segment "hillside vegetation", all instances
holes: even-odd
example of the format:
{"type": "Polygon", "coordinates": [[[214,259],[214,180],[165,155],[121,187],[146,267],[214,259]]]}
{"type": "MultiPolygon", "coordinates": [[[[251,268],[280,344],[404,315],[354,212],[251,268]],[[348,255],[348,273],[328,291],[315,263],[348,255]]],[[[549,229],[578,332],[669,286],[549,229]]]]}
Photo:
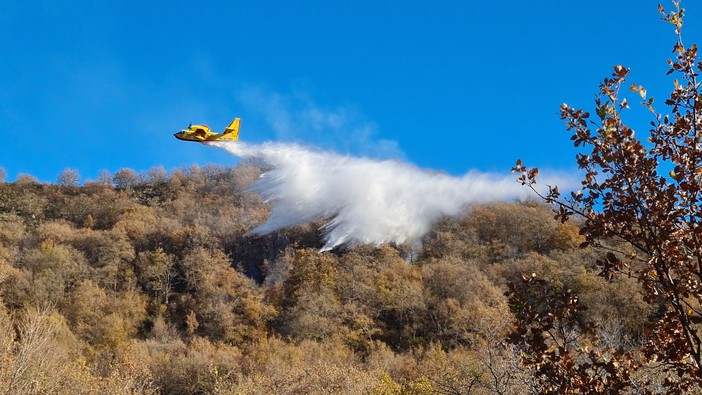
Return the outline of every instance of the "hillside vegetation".
{"type": "MultiPolygon", "coordinates": [[[[570,341],[606,353],[608,349],[629,350],[633,356],[647,335],[644,327],[659,316],[655,303],[647,305],[635,280],[624,277],[604,280],[595,264],[599,253],[589,248],[582,249],[577,223],[555,221],[549,207],[536,202],[500,203],[472,207],[463,218],[442,220],[421,243],[317,252],[323,241],[317,223],[263,236],[249,235],[248,230],[266,219],[268,207],[246,189],[262,171],[248,162],[234,168],[196,167],[167,174],[158,168],[141,175],[127,169],[79,187],[66,172],[57,185],[39,184],[30,175],[0,186],[0,384],[2,394],[240,394],[410,394],[533,393],[547,390],[541,376],[528,362],[529,352],[514,331],[526,319],[525,306],[546,305],[563,293],[577,294],[580,307],[575,314],[554,327],[570,341]],[[542,287],[529,286],[538,279],[542,287]]],[[[652,365],[632,373],[633,383],[655,383],[663,379],[652,365]]]]}

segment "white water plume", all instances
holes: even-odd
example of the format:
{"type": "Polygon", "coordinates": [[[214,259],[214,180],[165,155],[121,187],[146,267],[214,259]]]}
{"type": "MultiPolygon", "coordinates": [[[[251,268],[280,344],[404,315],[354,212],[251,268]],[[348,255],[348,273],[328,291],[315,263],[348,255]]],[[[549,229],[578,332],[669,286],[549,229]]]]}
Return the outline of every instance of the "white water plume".
{"type": "Polygon", "coordinates": [[[252,189],[260,194],[272,207],[268,221],[254,229],[255,233],[263,234],[279,229],[313,221],[321,218],[329,220],[325,228],[325,244],[322,250],[328,250],[340,245],[352,245],[366,244],[379,245],[390,242],[401,243],[408,240],[418,240],[428,232],[435,221],[444,216],[457,216],[463,214],[469,204],[533,196],[530,190],[516,182],[514,174],[502,176],[472,172],[460,177],[426,171],[409,164],[394,160],[378,160],[346,156],[307,149],[298,145],[270,143],[252,145],[240,142],[212,142],[208,145],[222,148],[241,158],[257,158],[272,168],[259,178],[252,189]]]}

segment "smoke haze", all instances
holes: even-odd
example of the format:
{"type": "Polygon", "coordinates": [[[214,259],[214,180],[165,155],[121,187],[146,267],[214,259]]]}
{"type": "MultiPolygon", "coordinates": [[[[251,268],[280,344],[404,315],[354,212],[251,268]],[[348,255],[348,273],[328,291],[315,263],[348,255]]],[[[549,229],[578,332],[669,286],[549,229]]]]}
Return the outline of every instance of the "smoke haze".
{"type": "Polygon", "coordinates": [[[400,243],[410,240],[418,240],[428,232],[435,221],[444,216],[457,216],[463,214],[468,204],[528,197],[532,191],[516,182],[514,175],[496,175],[471,172],[461,177],[426,171],[409,164],[394,160],[379,160],[346,156],[308,149],[299,145],[268,143],[252,145],[241,142],[212,142],[208,145],[222,148],[239,157],[260,160],[272,168],[257,180],[252,189],[263,197],[272,207],[268,221],[257,227],[253,232],[261,234],[323,218],[329,220],[325,228],[325,244],[322,250],[328,250],[340,245],[353,245],[366,244],[379,245],[390,242],[400,243]]]}

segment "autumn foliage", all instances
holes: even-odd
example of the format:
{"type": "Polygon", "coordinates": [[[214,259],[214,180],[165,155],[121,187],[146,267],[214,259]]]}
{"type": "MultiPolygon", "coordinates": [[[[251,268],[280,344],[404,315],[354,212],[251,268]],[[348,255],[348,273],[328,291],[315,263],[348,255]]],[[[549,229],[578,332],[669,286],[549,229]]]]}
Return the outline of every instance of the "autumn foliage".
{"type": "Polygon", "coordinates": [[[592,308],[583,318],[622,324],[612,339],[637,338],[650,310],[634,301],[636,293],[612,294],[626,302],[621,308],[622,319],[606,316],[608,301],[599,294],[608,284],[594,272],[595,251],[577,249],[582,240],[575,225],[554,221],[547,206],[533,202],[505,203],[472,207],[461,219],[444,219],[421,244],[359,248],[321,253],[320,223],[301,226],[265,236],[250,235],[248,230],[265,220],[268,208],[248,188],[262,170],[245,162],[232,169],[214,167],[181,169],[164,175],[160,170],[141,174],[126,170],[83,185],[41,184],[30,177],[0,185],[0,383],[0,393],[122,393],[175,394],[318,393],[381,394],[486,393],[537,390],[530,369],[519,362],[523,351],[504,342],[513,322],[506,284],[532,271],[578,291],[592,308]]]}
{"type": "MultiPolygon", "coordinates": [[[[638,347],[603,346],[601,336],[596,330],[587,330],[578,337],[564,338],[562,327],[571,327],[580,310],[578,294],[571,290],[554,295],[546,306],[536,305],[513,290],[510,298],[524,317],[515,333],[515,342],[534,349],[526,363],[542,372],[541,380],[556,394],[566,391],[615,392],[656,388],[669,393],[681,393],[699,389],[702,378],[702,308],[702,207],[702,104],[700,97],[699,73],[702,69],[696,45],[686,46],[682,39],[683,9],[675,2],[675,10],[667,12],[659,5],[662,19],[673,26],[677,39],[673,46],[673,57],[668,63],[674,89],[664,103],[669,113],[659,113],[642,85],[625,83],[631,70],[623,66],[616,66],[613,73],[601,83],[595,105],[595,115],[563,104],[560,114],[572,135],[571,139],[580,150],[576,157],[578,166],[584,173],[581,190],[563,197],[557,187],[551,187],[543,199],[557,208],[557,218],[564,222],[574,215],[582,222],[580,233],[584,236],[583,246],[592,246],[603,255],[595,260],[600,276],[612,283],[632,278],[653,312],[644,328],[638,347]],[[625,96],[631,90],[651,115],[650,131],[642,140],[623,120],[629,104],[625,96]],[[635,372],[659,370],[663,377],[640,378],[634,377],[635,372]]],[[[519,161],[514,170],[521,174],[520,181],[530,187],[536,183],[538,170],[525,168],[519,161]]],[[[549,281],[536,278],[525,278],[520,286],[536,291],[551,287],[549,281]]]]}
{"type": "MultiPolygon", "coordinates": [[[[560,111],[579,153],[576,159],[583,172],[582,190],[564,195],[553,185],[541,201],[504,202],[468,207],[463,217],[442,219],[424,239],[410,244],[321,251],[323,220],[259,237],[248,232],[267,218],[269,208],[248,188],[263,171],[257,164],[245,162],[233,168],[193,167],[167,172],[161,167],[142,173],[127,168],[79,185],[76,171],[65,169],[55,184],[43,184],[26,174],[9,184],[0,170],[0,394],[361,394],[668,393],[699,392],[702,379],[702,242],[701,237],[702,161],[697,48],[682,44],[682,9],[661,14],[677,31],[670,71],[678,78],[666,103],[671,114],[659,115],[643,86],[624,84],[630,70],[620,65],[601,85],[594,116],[564,104],[560,111]],[[653,114],[649,138],[641,141],[624,122],[627,89],[653,114]]],[[[519,162],[515,168],[523,184],[534,187],[539,173],[519,162]]]]}

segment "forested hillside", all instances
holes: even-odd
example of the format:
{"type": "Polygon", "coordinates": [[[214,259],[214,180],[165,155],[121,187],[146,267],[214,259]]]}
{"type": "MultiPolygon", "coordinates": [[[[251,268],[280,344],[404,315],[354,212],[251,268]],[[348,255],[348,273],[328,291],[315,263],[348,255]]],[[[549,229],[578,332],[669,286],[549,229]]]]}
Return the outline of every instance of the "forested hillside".
{"type": "MultiPolygon", "coordinates": [[[[252,163],[244,163],[234,168],[196,167],[167,174],[160,168],[141,175],[126,169],[79,187],[67,171],[56,185],[41,184],[28,175],[0,187],[0,393],[113,394],[312,394],[403,394],[534,393],[545,389],[529,360],[529,349],[521,345],[517,329],[529,316],[527,306],[547,305],[565,292],[578,296],[578,311],[551,328],[571,341],[605,353],[610,349],[636,351],[646,336],[645,325],[659,314],[654,304],[646,304],[636,282],[624,276],[606,282],[594,264],[599,252],[579,246],[582,241],[576,223],[555,221],[550,208],[537,202],[497,203],[470,208],[462,218],[442,220],[421,243],[318,252],[322,240],[319,222],[260,237],[247,232],[266,219],[268,207],[247,189],[262,171],[252,163]]],[[[632,372],[633,383],[663,380],[653,367],[632,372]]]]}

